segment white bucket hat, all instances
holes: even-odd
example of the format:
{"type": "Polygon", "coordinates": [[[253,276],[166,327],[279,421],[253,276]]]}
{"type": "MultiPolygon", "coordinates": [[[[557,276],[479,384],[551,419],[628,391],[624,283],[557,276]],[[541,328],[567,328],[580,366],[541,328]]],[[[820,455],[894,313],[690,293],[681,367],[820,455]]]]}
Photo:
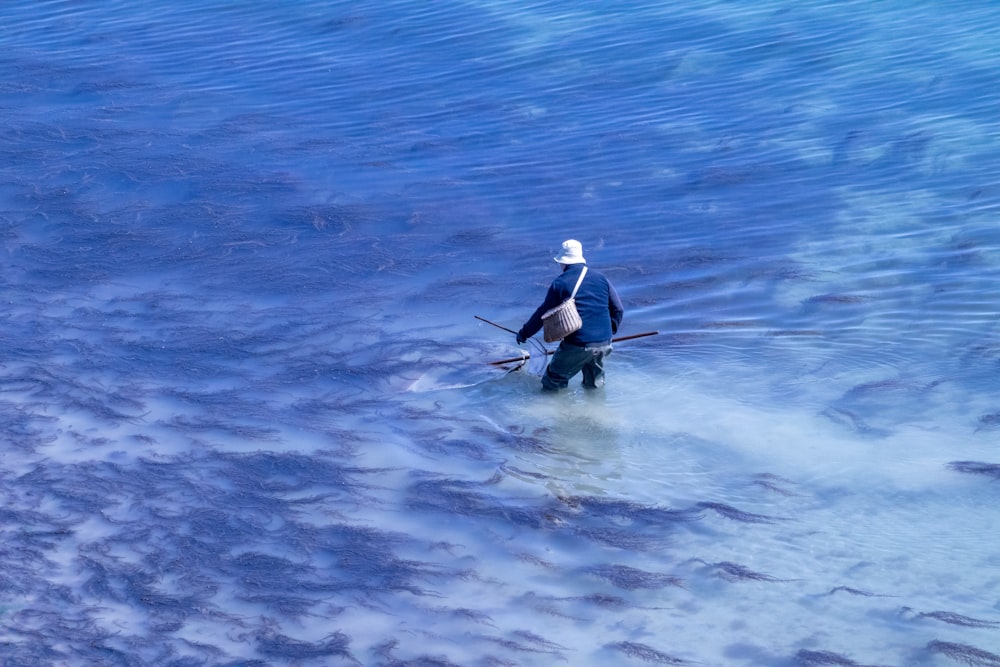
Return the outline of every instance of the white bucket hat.
{"type": "Polygon", "coordinates": [[[558,263],[568,265],[573,264],[587,263],[583,256],[582,245],[578,240],[571,239],[562,243],[560,254],[553,259],[558,263]]]}

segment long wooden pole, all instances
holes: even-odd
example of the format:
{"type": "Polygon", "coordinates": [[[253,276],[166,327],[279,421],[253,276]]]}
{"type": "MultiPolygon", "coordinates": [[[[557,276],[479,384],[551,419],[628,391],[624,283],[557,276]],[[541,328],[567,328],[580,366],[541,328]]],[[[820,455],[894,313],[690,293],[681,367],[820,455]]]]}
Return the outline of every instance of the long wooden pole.
{"type": "MultiPolygon", "coordinates": [[[[611,339],[613,343],[625,341],[649,336],[658,335],[660,331],[653,331],[619,337],[611,339]]],[[[530,358],[530,353],[520,357],[488,362],[491,365],[502,365],[526,360],[530,358]]],[[[547,350],[546,355],[554,354],[555,350],[547,350]]]]}
{"type": "Polygon", "coordinates": [[[474,315],[475,318],[486,323],[505,331],[516,335],[518,333],[513,330],[491,321],[477,315],[474,315]]]}

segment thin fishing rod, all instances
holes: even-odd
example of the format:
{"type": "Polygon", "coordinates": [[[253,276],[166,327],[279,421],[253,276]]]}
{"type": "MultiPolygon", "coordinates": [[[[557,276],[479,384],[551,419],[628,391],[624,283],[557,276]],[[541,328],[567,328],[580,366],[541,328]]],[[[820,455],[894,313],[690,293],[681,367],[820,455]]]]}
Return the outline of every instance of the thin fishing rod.
{"type": "MultiPolygon", "coordinates": [[[[649,336],[658,335],[660,331],[653,331],[619,337],[611,339],[613,343],[625,341],[649,336]]],[[[491,365],[502,365],[526,360],[526,359],[530,358],[530,354],[526,354],[520,357],[488,362],[491,365]]],[[[546,350],[546,355],[550,355],[554,354],[555,350],[546,350]]]]}

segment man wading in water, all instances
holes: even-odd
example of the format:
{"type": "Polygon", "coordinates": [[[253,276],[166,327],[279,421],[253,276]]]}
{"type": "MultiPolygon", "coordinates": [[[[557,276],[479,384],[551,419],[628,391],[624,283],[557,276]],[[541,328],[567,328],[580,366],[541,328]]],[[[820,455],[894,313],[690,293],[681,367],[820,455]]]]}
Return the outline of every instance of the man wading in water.
{"type": "Polygon", "coordinates": [[[623,307],[617,292],[604,275],[587,267],[580,242],[572,239],[564,242],[559,255],[553,259],[562,266],[562,273],[551,283],[544,301],[515,336],[519,346],[542,328],[544,314],[569,299],[582,274],[587,269],[575,295],[576,306],[582,321],[582,327],[564,338],[549,363],[541,381],[543,390],[552,391],[566,388],[570,379],[582,371],[584,388],[593,389],[604,385],[604,360],[612,351],[611,339],[618,329],[624,313],[623,307]]]}

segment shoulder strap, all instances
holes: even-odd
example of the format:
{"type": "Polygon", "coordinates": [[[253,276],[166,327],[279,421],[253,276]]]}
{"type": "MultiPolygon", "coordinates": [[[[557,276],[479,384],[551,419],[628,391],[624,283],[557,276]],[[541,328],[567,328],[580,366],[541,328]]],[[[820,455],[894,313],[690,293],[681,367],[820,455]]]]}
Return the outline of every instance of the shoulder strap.
{"type": "Polygon", "coordinates": [[[583,279],[587,272],[587,267],[585,264],[579,278],[569,298],[574,299],[577,292],[581,284],[583,279]]]}

